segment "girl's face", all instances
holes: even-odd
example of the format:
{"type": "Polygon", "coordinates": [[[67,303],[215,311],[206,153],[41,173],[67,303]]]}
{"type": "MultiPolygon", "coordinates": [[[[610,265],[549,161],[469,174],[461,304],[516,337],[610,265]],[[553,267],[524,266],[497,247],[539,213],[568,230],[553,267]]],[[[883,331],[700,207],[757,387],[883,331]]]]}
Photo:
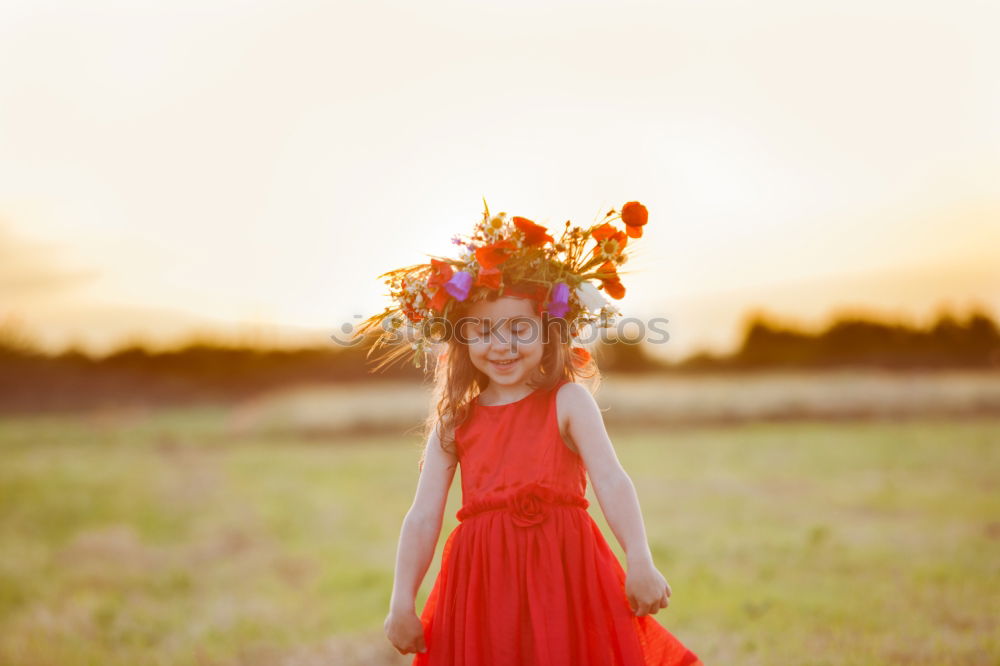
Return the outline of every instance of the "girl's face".
{"type": "Polygon", "coordinates": [[[490,382],[506,386],[516,386],[524,384],[536,367],[541,363],[543,352],[542,319],[533,312],[532,301],[522,298],[502,297],[494,301],[483,301],[475,303],[461,323],[459,333],[467,344],[471,363],[490,378],[490,382]]]}

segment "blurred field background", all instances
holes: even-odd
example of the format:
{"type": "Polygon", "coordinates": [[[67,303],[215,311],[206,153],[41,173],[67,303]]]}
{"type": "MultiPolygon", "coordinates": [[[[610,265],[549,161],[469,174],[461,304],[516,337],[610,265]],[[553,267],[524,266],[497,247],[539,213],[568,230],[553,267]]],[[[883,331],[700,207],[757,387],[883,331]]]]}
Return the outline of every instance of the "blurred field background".
{"type": "MultiPolygon", "coordinates": [[[[230,403],[177,406],[138,405],[5,416],[0,422],[0,664],[339,664],[408,664],[382,637],[400,522],[415,489],[421,440],[415,430],[427,406],[427,391],[419,383],[387,382],[374,386],[301,385],[230,403]]],[[[1000,654],[1000,494],[1000,373],[965,369],[897,372],[857,367],[823,372],[782,370],[608,377],[596,393],[619,456],[638,488],[655,560],[675,589],[671,606],[656,617],[712,664],[994,664],[1000,654]]],[[[417,604],[421,608],[440,563],[440,544],[457,522],[453,516],[461,504],[459,473],[455,479],[438,548],[417,604]]],[[[591,510],[617,555],[623,556],[590,488],[591,510]]]]}
{"type": "MultiPolygon", "coordinates": [[[[592,346],[605,378],[595,393],[620,459],[637,486],[655,562],[674,588],[671,606],[655,617],[712,666],[997,666],[1000,662],[1000,145],[999,9],[990,3],[837,2],[458,2],[213,0],[131,3],[54,1],[0,4],[0,666],[386,666],[407,664],[383,636],[399,530],[416,488],[421,423],[430,408],[428,380],[412,366],[372,375],[363,348],[340,345],[354,323],[387,305],[380,272],[452,253],[451,237],[470,230],[483,205],[556,229],[568,219],[581,226],[634,199],[651,214],[622,274],[627,293],[617,306],[636,321],[666,320],[669,340],[634,345],[620,335],[592,346]]],[[[416,602],[422,609],[461,501],[456,475],[437,552],[416,602]]],[[[617,555],[622,554],[590,489],[591,511],[617,555]]]]}

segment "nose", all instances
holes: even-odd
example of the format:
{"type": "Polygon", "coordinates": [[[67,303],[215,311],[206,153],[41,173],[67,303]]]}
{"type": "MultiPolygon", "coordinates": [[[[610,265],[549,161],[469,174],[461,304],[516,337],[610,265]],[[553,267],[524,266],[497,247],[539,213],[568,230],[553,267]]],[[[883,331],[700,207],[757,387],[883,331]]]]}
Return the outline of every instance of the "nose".
{"type": "Polygon", "coordinates": [[[495,334],[491,336],[491,352],[500,354],[509,351],[516,353],[517,347],[517,342],[511,331],[510,325],[502,325],[495,328],[495,334]]]}

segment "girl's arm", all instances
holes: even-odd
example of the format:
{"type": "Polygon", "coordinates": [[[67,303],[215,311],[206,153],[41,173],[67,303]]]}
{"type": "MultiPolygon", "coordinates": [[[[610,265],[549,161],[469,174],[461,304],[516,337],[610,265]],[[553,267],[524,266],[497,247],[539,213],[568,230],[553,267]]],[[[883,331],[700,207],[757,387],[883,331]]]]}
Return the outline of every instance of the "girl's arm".
{"type": "Polygon", "coordinates": [[[425,453],[414,500],[404,519],[397,551],[394,582],[390,606],[390,611],[405,612],[415,612],[415,599],[421,583],[431,563],[440,532],[449,490],[458,462],[454,455],[443,450],[440,444],[439,426],[434,429],[426,444],[425,453]]]}
{"type": "Polygon", "coordinates": [[[647,539],[637,494],[631,479],[620,464],[606,429],[600,409],[590,392],[582,384],[568,383],[557,393],[558,409],[566,414],[566,429],[583,460],[605,517],[626,555],[629,580],[627,584],[630,602],[637,614],[654,613],[668,605],[671,592],[669,584],[655,568],[647,539]]]}

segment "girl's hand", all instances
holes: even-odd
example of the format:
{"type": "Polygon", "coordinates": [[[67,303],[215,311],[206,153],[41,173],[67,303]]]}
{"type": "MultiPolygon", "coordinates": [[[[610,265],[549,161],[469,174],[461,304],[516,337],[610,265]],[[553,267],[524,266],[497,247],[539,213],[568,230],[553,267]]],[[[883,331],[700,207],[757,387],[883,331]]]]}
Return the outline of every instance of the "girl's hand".
{"type": "Polygon", "coordinates": [[[660,609],[669,606],[669,598],[672,592],[669,584],[661,573],[650,563],[629,568],[626,581],[626,595],[633,613],[637,616],[643,616],[649,613],[656,614],[660,609]]]}
{"type": "Polygon", "coordinates": [[[384,627],[387,638],[401,654],[420,652],[426,652],[424,629],[420,618],[413,612],[390,611],[384,623],[384,627]]]}

